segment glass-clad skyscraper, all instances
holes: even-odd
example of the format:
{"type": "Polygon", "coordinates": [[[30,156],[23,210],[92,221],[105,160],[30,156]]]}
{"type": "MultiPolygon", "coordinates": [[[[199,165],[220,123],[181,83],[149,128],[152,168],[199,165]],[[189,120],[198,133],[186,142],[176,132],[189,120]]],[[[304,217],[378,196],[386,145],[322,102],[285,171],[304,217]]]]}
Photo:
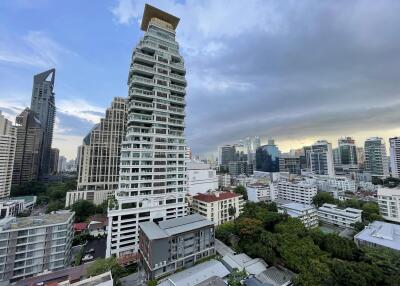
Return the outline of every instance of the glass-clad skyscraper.
{"type": "Polygon", "coordinates": [[[279,172],[279,160],[280,152],[277,146],[275,145],[274,140],[268,140],[268,144],[258,147],[256,151],[256,171],[271,172],[279,172]]]}
{"type": "Polygon", "coordinates": [[[179,18],[146,4],[142,21],[141,28],[146,33],[133,51],[132,60],[128,78],[129,94],[128,114],[126,135],[122,143],[121,152],[119,186],[116,192],[116,200],[110,204],[107,249],[107,256],[113,255],[122,256],[136,253],[138,249],[138,223],[146,221],[160,221],[186,215],[186,205],[185,201],[186,185],[185,149],[184,127],[185,89],[186,84],[184,62],[179,53],[179,46],[175,39],[175,30],[179,22],[179,18]]]}

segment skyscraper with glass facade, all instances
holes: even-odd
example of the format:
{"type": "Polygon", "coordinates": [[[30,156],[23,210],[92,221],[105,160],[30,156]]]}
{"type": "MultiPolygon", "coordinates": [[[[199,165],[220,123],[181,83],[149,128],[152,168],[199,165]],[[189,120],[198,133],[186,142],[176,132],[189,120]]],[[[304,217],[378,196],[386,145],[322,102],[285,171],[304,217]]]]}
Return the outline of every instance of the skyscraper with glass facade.
{"type": "Polygon", "coordinates": [[[179,22],[179,18],[146,4],[142,20],[141,29],[146,33],[133,51],[132,60],[128,78],[129,94],[127,128],[126,135],[122,143],[121,151],[119,184],[115,200],[111,201],[108,214],[109,220],[107,243],[107,256],[113,255],[122,256],[136,253],[138,249],[138,226],[139,222],[166,220],[186,215],[185,195],[186,191],[185,142],[184,132],[185,88],[186,84],[184,62],[179,53],[179,46],[175,39],[175,30],[179,22]]]}
{"type": "Polygon", "coordinates": [[[279,162],[280,152],[277,146],[275,145],[274,140],[268,140],[268,144],[258,147],[256,151],[256,169],[257,171],[268,172],[279,172],[279,162]]]}

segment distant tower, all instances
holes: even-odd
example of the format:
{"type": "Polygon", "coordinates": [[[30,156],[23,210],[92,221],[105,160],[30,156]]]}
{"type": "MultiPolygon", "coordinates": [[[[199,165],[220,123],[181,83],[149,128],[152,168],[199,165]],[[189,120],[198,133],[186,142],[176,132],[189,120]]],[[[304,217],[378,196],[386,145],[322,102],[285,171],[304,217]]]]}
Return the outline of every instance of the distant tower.
{"type": "Polygon", "coordinates": [[[327,175],[332,176],[335,174],[333,158],[332,144],[324,140],[320,140],[313,144],[309,153],[310,158],[309,159],[311,170],[314,173],[320,175],[327,175]]]}
{"type": "Polygon", "coordinates": [[[373,176],[381,177],[385,177],[389,176],[389,169],[388,160],[387,156],[385,143],[383,139],[378,137],[368,138],[365,142],[364,146],[365,158],[365,170],[373,176]]]}
{"type": "Polygon", "coordinates": [[[39,171],[40,157],[42,145],[43,133],[40,122],[35,113],[28,108],[27,108],[16,118],[17,130],[17,137],[15,157],[14,163],[12,185],[19,185],[37,180],[39,176],[39,171]]]}
{"type": "Polygon", "coordinates": [[[54,126],[56,109],[55,104],[55,99],[53,90],[55,77],[55,69],[51,69],[49,70],[34,76],[31,104],[31,110],[36,113],[38,118],[41,123],[41,127],[43,131],[42,147],[40,157],[39,177],[50,173],[50,166],[51,148],[53,136],[53,130],[54,126]]]}
{"type": "Polygon", "coordinates": [[[2,115],[0,110],[0,199],[9,197],[10,193],[12,178],[14,158],[15,154],[16,140],[16,127],[12,126],[12,123],[2,115]]]}
{"type": "Polygon", "coordinates": [[[400,137],[389,138],[390,146],[390,160],[392,176],[396,178],[400,178],[400,137]]]}

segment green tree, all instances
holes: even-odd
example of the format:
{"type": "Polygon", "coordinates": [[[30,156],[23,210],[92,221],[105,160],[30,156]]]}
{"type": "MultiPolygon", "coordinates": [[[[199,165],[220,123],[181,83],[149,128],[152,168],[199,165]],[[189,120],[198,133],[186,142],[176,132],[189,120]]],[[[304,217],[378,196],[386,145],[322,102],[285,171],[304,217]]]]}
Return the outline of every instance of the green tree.
{"type": "Polygon", "coordinates": [[[331,194],[326,192],[320,192],[318,193],[313,198],[313,204],[318,207],[322,206],[325,203],[331,203],[333,204],[337,203],[337,199],[336,201],[331,194]]]}
{"type": "Polygon", "coordinates": [[[247,200],[248,199],[247,195],[247,191],[245,187],[243,186],[237,186],[234,190],[235,193],[242,195],[244,200],[247,200]]]}
{"type": "Polygon", "coordinates": [[[235,208],[232,206],[230,206],[228,210],[229,217],[230,215],[231,217],[235,215],[236,213],[236,208],[235,208]]]}
{"type": "Polygon", "coordinates": [[[157,280],[153,279],[147,281],[147,286],[156,286],[158,284],[157,280]]]}
{"type": "Polygon", "coordinates": [[[231,236],[235,231],[235,224],[232,222],[227,222],[223,224],[218,226],[215,233],[217,238],[225,243],[229,243],[229,239],[231,236]]]}
{"type": "Polygon", "coordinates": [[[240,271],[239,270],[235,268],[228,277],[228,285],[231,286],[241,286],[241,280],[243,280],[247,275],[244,269],[240,271]]]}
{"type": "Polygon", "coordinates": [[[383,220],[382,216],[379,213],[379,207],[377,203],[373,202],[368,202],[364,204],[363,203],[362,210],[363,210],[362,215],[363,220],[365,220],[371,222],[377,220],[383,220]]]}
{"type": "Polygon", "coordinates": [[[86,221],[88,217],[96,213],[97,208],[94,204],[88,201],[84,200],[77,200],[71,207],[71,208],[75,213],[75,222],[81,222],[86,221]]]}
{"type": "Polygon", "coordinates": [[[112,273],[113,278],[117,281],[125,274],[125,269],[119,265],[116,258],[114,257],[109,257],[111,258],[101,259],[97,259],[87,267],[87,276],[95,276],[106,272],[111,271],[112,273]]]}

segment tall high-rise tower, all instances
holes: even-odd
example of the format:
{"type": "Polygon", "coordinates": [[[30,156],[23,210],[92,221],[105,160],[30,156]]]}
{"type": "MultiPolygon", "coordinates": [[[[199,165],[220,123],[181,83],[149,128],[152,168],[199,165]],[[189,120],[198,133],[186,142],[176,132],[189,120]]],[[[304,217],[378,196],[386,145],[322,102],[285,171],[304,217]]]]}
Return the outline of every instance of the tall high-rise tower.
{"type": "Polygon", "coordinates": [[[319,140],[311,146],[311,149],[308,154],[311,170],[314,173],[320,175],[326,175],[333,176],[335,173],[333,159],[332,144],[324,140],[319,140]]]}
{"type": "Polygon", "coordinates": [[[13,171],[12,185],[21,185],[38,179],[39,175],[40,156],[42,148],[43,131],[41,127],[41,124],[35,113],[28,108],[26,108],[20,115],[16,117],[17,131],[17,136],[15,156],[13,171]]]}
{"type": "Polygon", "coordinates": [[[81,199],[88,200],[96,204],[102,204],[109,196],[113,196],[118,187],[118,182],[120,165],[121,149],[122,140],[125,135],[127,119],[127,99],[115,96],[110,106],[106,111],[105,117],[100,120],[85,137],[82,144],[79,149],[77,168],[78,174],[77,191],[67,192],[66,201],[66,207],[81,199]]]}
{"type": "Polygon", "coordinates": [[[378,137],[373,137],[367,139],[364,144],[365,160],[365,168],[366,172],[370,173],[372,176],[385,177],[389,176],[389,169],[388,160],[387,156],[385,143],[383,139],[378,137]]]}
{"type": "Polygon", "coordinates": [[[394,138],[389,138],[390,148],[390,159],[391,171],[392,177],[399,178],[400,178],[400,137],[392,137],[394,138]]]}
{"type": "Polygon", "coordinates": [[[179,18],[146,4],[142,21],[141,28],[145,33],[142,39],[133,51],[132,60],[128,78],[129,96],[127,131],[121,147],[121,161],[119,183],[115,201],[109,205],[109,224],[107,242],[107,256],[114,255],[120,256],[136,253],[138,249],[138,223],[145,221],[158,221],[170,219],[186,215],[185,193],[187,188],[186,183],[184,122],[185,92],[186,81],[183,59],[179,53],[179,47],[175,39],[175,30],[179,22],[179,18]]]}
{"type": "Polygon", "coordinates": [[[51,147],[52,143],[56,109],[54,93],[53,91],[55,76],[55,69],[51,69],[49,70],[34,76],[31,104],[31,110],[35,112],[41,124],[41,127],[43,131],[42,147],[40,156],[39,171],[39,175],[42,176],[50,173],[50,168],[51,147]]]}
{"type": "Polygon", "coordinates": [[[15,154],[16,138],[16,127],[12,126],[12,123],[2,115],[0,110],[0,199],[7,198],[10,194],[12,178],[14,158],[15,154]]]}

